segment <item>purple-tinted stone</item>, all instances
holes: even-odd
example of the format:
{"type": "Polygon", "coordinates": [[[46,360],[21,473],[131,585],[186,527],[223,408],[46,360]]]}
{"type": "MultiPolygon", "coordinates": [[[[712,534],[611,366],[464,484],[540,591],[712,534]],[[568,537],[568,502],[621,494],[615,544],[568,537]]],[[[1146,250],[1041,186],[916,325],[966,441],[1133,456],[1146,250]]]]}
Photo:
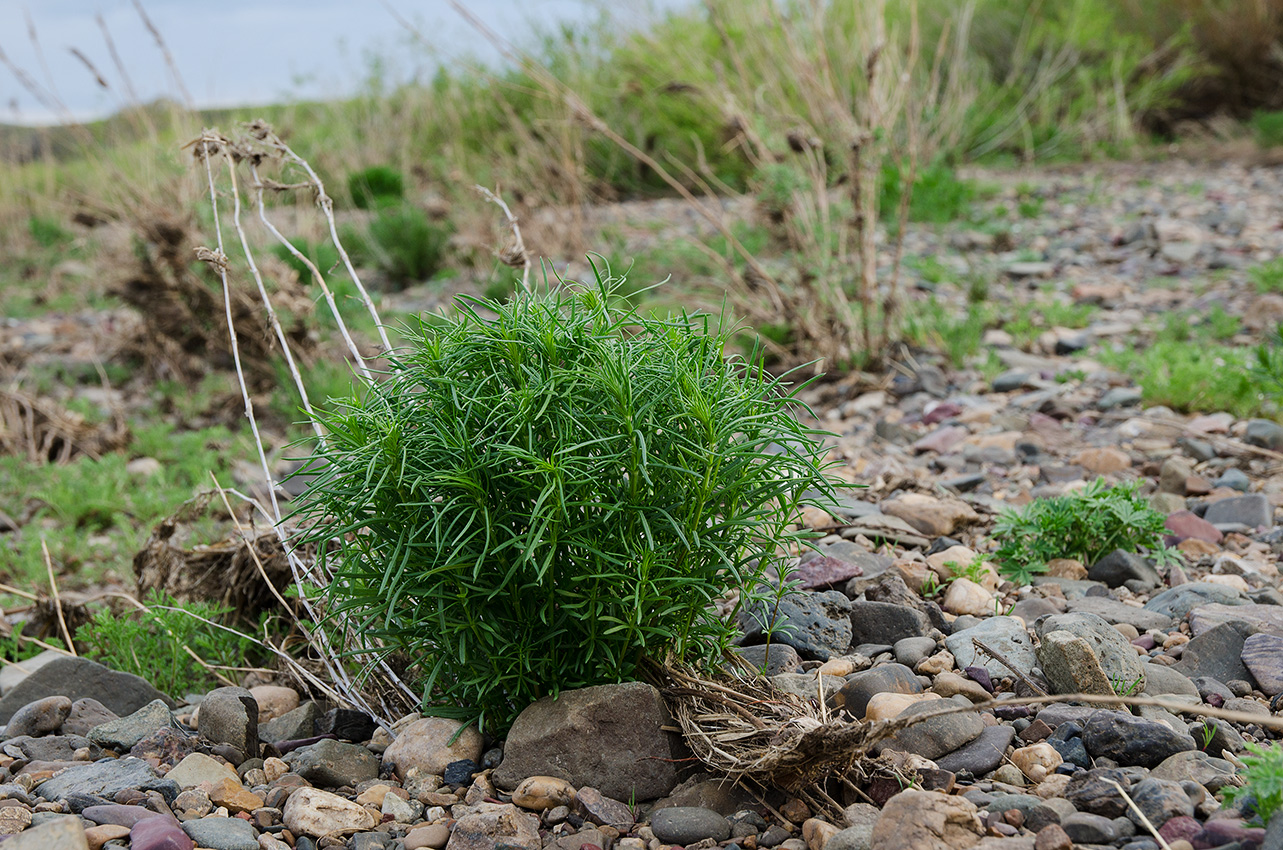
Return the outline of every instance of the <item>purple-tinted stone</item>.
{"type": "Polygon", "coordinates": [[[162,815],[137,822],[130,830],[130,850],[194,850],[195,844],[176,822],[162,815]]]}
{"type": "Polygon", "coordinates": [[[1028,717],[1033,713],[1028,706],[1018,705],[1001,705],[995,707],[993,712],[996,717],[1002,720],[1013,720],[1028,717]]]}
{"type": "Polygon", "coordinates": [[[1224,534],[1211,523],[1189,511],[1178,511],[1168,515],[1165,524],[1166,529],[1179,541],[1193,538],[1216,544],[1222,540],[1224,534]]]}
{"type": "Polygon", "coordinates": [[[82,810],[81,815],[97,824],[112,824],[131,828],[141,821],[162,816],[155,812],[142,806],[113,804],[89,806],[82,810]]]}
{"type": "Polygon", "coordinates": [[[990,675],[987,669],[981,666],[968,666],[964,670],[967,676],[977,683],[989,693],[994,693],[994,686],[990,675]]]}
{"type": "Polygon", "coordinates": [[[1192,842],[1203,830],[1203,826],[1199,821],[1192,817],[1182,815],[1168,819],[1158,830],[1163,839],[1170,843],[1181,839],[1192,842]]]}
{"type": "Polygon", "coordinates": [[[927,452],[945,453],[957,445],[970,434],[966,427],[956,426],[944,426],[921,438],[913,444],[913,450],[920,453],[927,452]]]}
{"type": "Polygon", "coordinates": [[[963,409],[958,403],[946,402],[929,403],[924,411],[922,418],[924,424],[933,425],[961,414],[963,409]]]}
{"type": "Polygon", "coordinates": [[[283,755],[298,749],[318,743],[323,740],[336,740],[336,736],[331,733],[322,735],[289,741],[285,741],[275,742],[274,746],[283,755]]]}
{"type": "Polygon", "coordinates": [[[803,589],[810,590],[819,588],[826,589],[843,584],[853,578],[864,575],[861,565],[843,559],[830,556],[819,556],[799,565],[796,570],[803,589]]]}
{"type": "Polygon", "coordinates": [[[1145,634],[1131,641],[1131,644],[1137,646],[1146,651],[1153,649],[1156,645],[1155,639],[1150,634],[1145,634]]]}
{"type": "Polygon", "coordinates": [[[1231,819],[1211,820],[1206,822],[1200,835],[1196,836],[1191,842],[1196,850],[1210,850],[1232,842],[1254,842],[1257,846],[1263,841],[1265,832],[1263,828],[1247,827],[1241,820],[1231,819]]]}

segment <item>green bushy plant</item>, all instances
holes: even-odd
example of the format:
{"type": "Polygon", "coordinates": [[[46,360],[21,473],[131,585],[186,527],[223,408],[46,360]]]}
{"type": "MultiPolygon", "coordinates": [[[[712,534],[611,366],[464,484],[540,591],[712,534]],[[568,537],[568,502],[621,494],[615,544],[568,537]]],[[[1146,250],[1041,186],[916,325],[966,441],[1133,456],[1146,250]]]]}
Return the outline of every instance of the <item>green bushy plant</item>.
{"type": "Polygon", "coordinates": [[[1101,478],[1081,490],[1052,498],[1034,500],[1021,511],[1010,510],[1001,514],[993,529],[993,537],[1000,543],[994,557],[1004,575],[1019,584],[1027,584],[1035,573],[1043,572],[1048,561],[1058,558],[1073,558],[1090,565],[1116,549],[1134,552],[1144,548],[1161,564],[1171,563],[1178,557],[1164,546],[1165,516],[1150,506],[1140,494],[1138,482],[1111,487],[1101,478]]]}
{"type": "Polygon", "coordinates": [[[1241,759],[1246,766],[1240,774],[1245,781],[1244,785],[1237,787],[1229,786],[1224,789],[1226,803],[1233,803],[1242,798],[1251,798],[1254,802],[1254,809],[1262,824],[1268,824],[1271,818],[1283,805],[1283,748],[1276,743],[1264,746],[1248,742],[1248,753],[1242,755],[1241,759]]]}
{"type": "Polygon", "coordinates": [[[405,195],[405,179],[399,171],[387,166],[375,166],[351,173],[348,178],[348,189],[353,205],[359,209],[374,209],[401,203],[405,195]]]}
{"type": "Polygon", "coordinates": [[[430,279],[444,265],[444,253],[449,237],[449,230],[446,226],[432,222],[422,210],[412,206],[401,206],[380,211],[369,224],[369,239],[366,246],[376,265],[396,287],[430,279]]]}
{"type": "Polygon", "coordinates": [[[208,664],[220,666],[244,666],[250,642],[232,632],[210,625],[203,621],[221,622],[231,610],[211,603],[193,602],[178,604],[165,593],[154,591],[145,601],[148,610],[119,615],[107,609],[100,610],[89,623],[78,630],[77,637],[88,645],[87,655],[114,669],[141,676],[162,692],[177,697],[208,687],[214,678],[187,653],[187,647],[208,664]]]}
{"type": "Polygon", "coordinates": [[[322,423],[330,435],[303,516],[310,521],[324,567],[336,576],[328,591],[331,612],[346,614],[353,633],[381,640],[386,651],[407,654],[420,673],[426,712],[478,720],[489,730],[502,731],[530,701],[567,689],[634,678],[644,658],[717,658],[734,633],[711,603],[731,589],[740,589],[740,605],[767,594],[763,571],[777,563],[778,547],[801,536],[791,523],[812,488],[831,495],[817,434],[794,419],[795,396],[754,361],[723,355],[731,330],[711,331],[714,321],[685,316],[664,321],[640,314],[612,294],[620,281],[599,278],[597,283],[534,296],[522,292],[506,303],[461,298],[458,313],[436,326],[413,326],[383,381],[368,386],[361,398],[334,404],[322,423]]]}

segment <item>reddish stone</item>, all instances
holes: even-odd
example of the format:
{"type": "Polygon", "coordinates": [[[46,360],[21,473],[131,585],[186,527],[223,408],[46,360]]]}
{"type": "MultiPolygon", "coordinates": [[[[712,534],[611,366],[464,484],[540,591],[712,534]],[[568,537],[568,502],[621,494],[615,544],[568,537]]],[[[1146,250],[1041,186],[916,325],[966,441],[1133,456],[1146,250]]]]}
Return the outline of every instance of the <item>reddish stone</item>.
{"type": "Polygon", "coordinates": [[[830,556],[820,556],[797,566],[797,573],[803,589],[811,590],[843,584],[850,579],[863,575],[863,568],[858,564],[830,556]]]}
{"type": "Polygon", "coordinates": [[[1219,543],[1224,535],[1210,523],[1189,511],[1178,511],[1169,515],[1165,522],[1165,528],[1180,541],[1192,538],[1211,543],[1219,543]]]}
{"type": "Polygon", "coordinates": [[[1182,839],[1190,842],[1204,830],[1201,823],[1192,817],[1186,816],[1177,816],[1167,820],[1158,830],[1163,839],[1170,843],[1182,839]]]}
{"type": "Polygon", "coordinates": [[[945,402],[929,404],[926,408],[922,418],[923,423],[929,425],[936,424],[950,418],[957,416],[962,413],[963,408],[959,405],[953,402],[945,402]]]}
{"type": "Polygon", "coordinates": [[[927,452],[946,453],[957,445],[970,434],[965,427],[957,426],[945,426],[934,431],[916,441],[913,445],[914,452],[927,452]]]}

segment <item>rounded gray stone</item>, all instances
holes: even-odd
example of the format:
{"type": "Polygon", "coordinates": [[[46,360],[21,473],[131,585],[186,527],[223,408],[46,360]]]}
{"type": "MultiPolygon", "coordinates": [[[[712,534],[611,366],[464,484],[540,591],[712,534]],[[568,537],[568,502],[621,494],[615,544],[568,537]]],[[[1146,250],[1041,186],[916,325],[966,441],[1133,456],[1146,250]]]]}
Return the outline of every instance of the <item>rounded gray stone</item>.
{"type": "Polygon", "coordinates": [[[256,830],[249,822],[240,818],[224,817],[206,817],[182,823],[182,828],[198,847],[214,850],[259,850],[256,830]]]}
{"type": "Polygon", "coordinates": [[[729,821],[721,815],[711,810],[697,807],[671,807],[654,812],[651,817],[651,829],[657,839],[662,843],[684,845],[708,839],[720,842],[729,838],[731,829],[729,821]]]}

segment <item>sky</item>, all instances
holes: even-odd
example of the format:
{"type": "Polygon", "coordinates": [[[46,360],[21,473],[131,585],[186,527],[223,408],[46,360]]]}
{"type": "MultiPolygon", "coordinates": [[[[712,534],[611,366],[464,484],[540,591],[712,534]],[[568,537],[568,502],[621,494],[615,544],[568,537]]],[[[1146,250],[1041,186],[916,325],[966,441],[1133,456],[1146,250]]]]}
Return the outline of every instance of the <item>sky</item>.
{"type": "MultiPolygon", "coordinates": [[[[444,0],[138,0],[170,50],[181,77],[181,88],[131,0],[0,0],[0,122],[30,124],[92,119],[112,112],[136,100],[144,103],[164,95],[182,101],[184,88],[197,107],[252,105],[295,99],[328,98],[353,93],[370,77],[371,62],[378,61],[392,81],[430,74],[438,61],[451,62],[468,55],[495,62],[499,54],[444,0]],[[414,25],[434,49],[425,49],[388,8],[414,25]],[[121,75],[98,21],[100,15],[126,73],[121,75]],[[46,94],[41,102],[15,74],[14,67],[46,94]],[[72,49],[84,55],[109,86],[104,89],[72,49]]],[[[630,20],[643,13],[644,4],[622,0],[461,0],[470,11],[505,38],[521,41],[535,28],[595,20],[604,2],[630,20]]],[[[649,0],[653,9],[683,5],[686,0],[649,0]]]]}

